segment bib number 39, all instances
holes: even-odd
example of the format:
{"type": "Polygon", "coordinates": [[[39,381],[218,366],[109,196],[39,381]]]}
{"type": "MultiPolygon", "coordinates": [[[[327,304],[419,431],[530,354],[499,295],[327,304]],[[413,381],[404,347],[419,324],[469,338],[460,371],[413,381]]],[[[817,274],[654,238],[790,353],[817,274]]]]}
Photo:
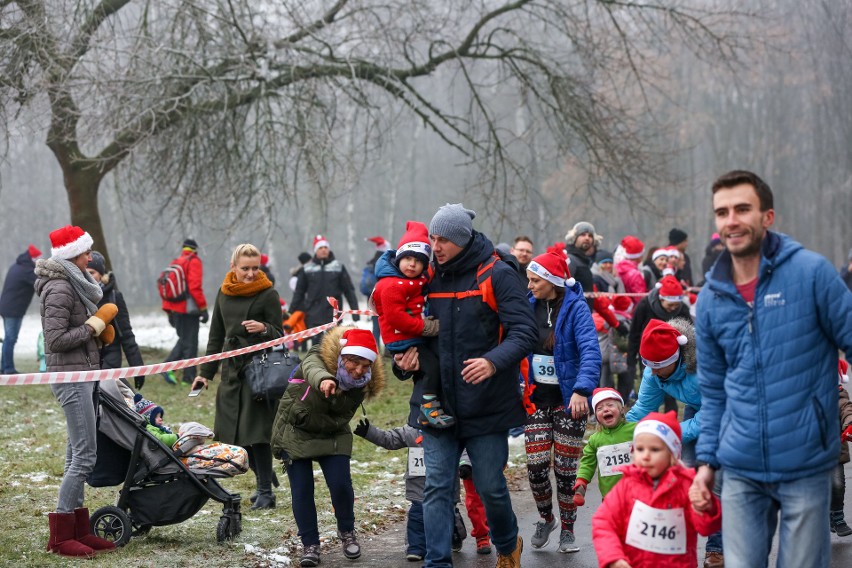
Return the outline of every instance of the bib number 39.
{"type": "Polygon", "coordinates": [[[629,522],[625,543],[629,545],[649,552],[661,554],[684,554],[686,550],[686,530],[683,508],[665,509],[657,509],[637,500],[634,505],[629,522]]]}

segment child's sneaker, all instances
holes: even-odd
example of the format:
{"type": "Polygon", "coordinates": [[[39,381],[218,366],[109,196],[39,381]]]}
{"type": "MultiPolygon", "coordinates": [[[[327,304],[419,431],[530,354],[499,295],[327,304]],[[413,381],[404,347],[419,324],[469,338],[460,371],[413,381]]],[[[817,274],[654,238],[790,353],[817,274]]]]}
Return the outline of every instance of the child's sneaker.
{"type": "Polygon", "coordinates": [[[487,535],[483,537],[478,537],[476,540],[476,550],[477,554],[484,555],[491,554],[492,550],[489,537],[487,535]]]}
{"type": "Polygon", "coordinates": [[[172,385],[177,385],[177,380],[174,372],[172,371],[167,371],[160,374],[163,376],[163,377],[167,384],[172,385]]]}
{"type": "Polygon", "coordinates": [[[578,552],[581,549],[575,543],[575,537],[572,531],[566,529],[562,529],[560,535],[559,552],[564,553],[578,552]]]}
{"type": "Polygon", "coordinates": [[[536,523],[535,526],[535,532],[530,541],[533,548],[539,549],[544,547],[550,542],[550,535],[557,527],[557,520],[554,516],[549,522],[543,520],[536,523]]]}
{"type": "Polygon", "coordinates": [[[433,395],[423,395],[423,402],[420,407],[420,412],[419,423],[423,426],[428,426],[439,429],[443,429],[451,427],[456,423],[453,417],[443,413],[440,401],[433,395]]]}
{"type": "Polygon", "coordinates": [[[842,511],[838,512],[832,511],[830,521],[830,530],[841,537],[852,535],[852,530],[846,522],[842,511]]]}

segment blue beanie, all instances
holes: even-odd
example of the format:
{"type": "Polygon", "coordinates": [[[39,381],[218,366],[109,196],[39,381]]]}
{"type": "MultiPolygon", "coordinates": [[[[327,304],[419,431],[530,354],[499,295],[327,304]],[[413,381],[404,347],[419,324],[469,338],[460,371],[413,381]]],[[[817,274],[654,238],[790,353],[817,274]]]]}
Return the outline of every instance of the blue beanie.
{"type": "Polygon", "coordinates": [[[472,236],[473,228],[472,221],[477,214],[472,210],[466,209],[461,203],[453,204],[448,203],[440,208],[433,217],[429,226],[429,232],[430,236],[441,236],[460,247],[465,247],[469,243],[472,236]]]}

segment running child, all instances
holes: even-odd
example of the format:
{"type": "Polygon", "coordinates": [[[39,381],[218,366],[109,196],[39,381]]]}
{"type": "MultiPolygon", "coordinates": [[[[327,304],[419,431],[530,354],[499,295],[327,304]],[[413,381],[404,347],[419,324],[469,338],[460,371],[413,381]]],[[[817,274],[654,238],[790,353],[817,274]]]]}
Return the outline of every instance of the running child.
{"type": "Polygon", "coordinates": [[[710,494],[709,499],[703,500],[697,490],[690,496],[694,472],[680,465],[678,460],[681,449],[681,429],[674,411],[665,414],[651,413],[637,424],[634,432],[633,465],[621,466],[623,477],[607,496],[593,517],[592,524],[593,540],[600,568],[679,567],[697,568],[697,533],[706,536],[721,529],[721,506],[717,496],[710,494]]]}
{"type": "MultiPolygon", "coordinates": [[[[399,242],[397,250],[387,250],[376,262],[376,275],[378,279],[372,295],[371,300],[378,315],[382,341],[391,354],[402,353],[412,346],[422,347],[426,342],[423,338],[438,336],[439,321],[429,318],[423,318],[426,302],[424,290],[428,282],[425,270],[429,263],[431,252],[427,227],[423,223],[407,220],[405,233],[399,242]]],[[[446,429],[454,425],[455,419],[443,412],[440,397],[440,376],[437,358],[427,349],[418,349],[420,367],[423,372],[423,391],[419,419],[420,425],[446,429]]]]}
{"type": "Polygon", "coordinates": [[[619,392],[612,388],[598,388],[593,391],[592,405],[598,424],[598,431],[593,434],[584,448],[574,489],[573,501],[578,506],[584,506],[586,488],[598,469],[599,485],[602,498],[608,493],[622,477],[622,472],[615,467],[632,463],[633,437],[636,423],[626,421],[624,415],[624,401],[619,392]]]}

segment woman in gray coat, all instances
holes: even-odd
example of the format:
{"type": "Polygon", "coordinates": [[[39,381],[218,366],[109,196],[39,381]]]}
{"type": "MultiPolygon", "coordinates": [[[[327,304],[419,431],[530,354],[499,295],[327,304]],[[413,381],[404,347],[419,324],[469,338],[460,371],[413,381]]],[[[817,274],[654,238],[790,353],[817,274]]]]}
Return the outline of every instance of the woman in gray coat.
{"type": "MultiPolygon", "coordinates": [[[[106,304],[98,310],[97,305],[102,296],[101,288],[86,271],[93,241],[90,235],[78,227],[69,225],[50,233],[52,249],[50,258],[39,260],[36,266],[36,290],[40,301],[47,372],[99,370],[99,344],[112,342],[115,330],[109,325],[117,310],[115,304],[106,304]]],[[[90,534],[88,509],[83,508],[85,481],[96,463],[96,423],[94,399],[97,382],[53,383],[52,390],[65,415],[68,438],[63,479],[60,486],[57,511],[49,514],[50,535],[47,549],[62,556],[91,557],[96,553],[115,550],[114,543],[90,534]]]]}

